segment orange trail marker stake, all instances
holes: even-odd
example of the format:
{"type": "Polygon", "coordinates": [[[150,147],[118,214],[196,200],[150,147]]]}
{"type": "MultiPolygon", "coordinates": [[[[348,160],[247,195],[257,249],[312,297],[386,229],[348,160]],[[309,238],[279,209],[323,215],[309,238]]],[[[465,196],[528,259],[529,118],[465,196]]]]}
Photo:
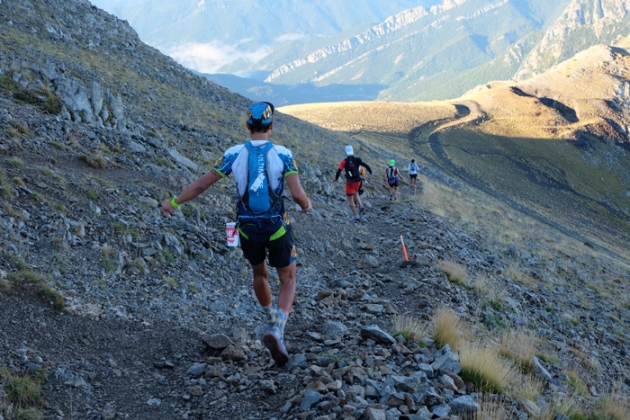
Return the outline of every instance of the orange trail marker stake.
{"type": "Polygon", "coordinates": [[[402,248],[404,253],[405,261],[407,262],[409,261],[408,256],[404,242],[403,237],[401,234],[400,237],[402,248]]]}

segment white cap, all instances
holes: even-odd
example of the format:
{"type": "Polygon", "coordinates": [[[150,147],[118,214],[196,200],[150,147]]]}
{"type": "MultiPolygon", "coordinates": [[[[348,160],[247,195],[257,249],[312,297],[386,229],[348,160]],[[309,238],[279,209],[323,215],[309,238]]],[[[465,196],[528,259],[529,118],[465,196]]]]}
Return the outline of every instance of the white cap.
{"type": "Polygon", "coordinates": [[[349,145],[345,147],[345,151],[347,155],[353,155],[353,147],[349,145]]]}

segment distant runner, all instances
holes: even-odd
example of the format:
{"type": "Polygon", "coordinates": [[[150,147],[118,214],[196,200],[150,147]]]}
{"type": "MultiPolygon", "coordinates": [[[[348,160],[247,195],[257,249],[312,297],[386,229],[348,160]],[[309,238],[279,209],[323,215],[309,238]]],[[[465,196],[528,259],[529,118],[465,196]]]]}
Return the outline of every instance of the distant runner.
{"type": "Polygon", "coordinates": [[[361,203],[360,198],[364,193],[363,185],[368,183],[366,179],[365,178],[365,167],[361,165],[360,169],[360,173],[361,183],[358,191],[358,195],[355,195],[355,204],[356,208],[358,208],[360,213],[364,213],[364,209],[361,203]]]}
{"type": "Polygon", "coordinates": [[[290,220],[285,210],[282,196],[285,185],[289,188],[292,198],[301,207],[303,214],[312,211],[312,204],[300,183],[297,166],[292,154],[288,149],[271,143],[270,138],[273,128],[274,106],[267,102],[259,102],[250,106],[246,126],[252,140],[228,149],[210,171],[195,181],[178,196],[162,201],[161,212],[166,216],[186,202],[195,198],[221,179],[233,173],[240,199],[237,205],[237,228],[240,235],[240,247],[253,269],[253,289],[266,317],[267,331],[262,341],[269,350],[274,361],[281,367],[290,359],[283,340],[284,331],[294,300],[296,288],[296,266],[297,254],[290,220]],[[276,268],[280,284],[277,309],[272,306],[272,297],[268,279],[267,257],[271,266],[276,268]]]}
{"type": "Polygon", "coordinates": [[[385,178],[390,188],[390,201],[397,199],[399,182],[398,184],[400,174],[398,169],[395,165],[395,160],[389,160],[389,166],[385,172],[385,178]]]}
{"type": "Polygon", "coordinates": [[[415,195],[416,183],[417,185],[418,166],[415,162],[415,159],[412,159],[410,164],[408,165],[408,169],[410,180],[411,185],[414,189],[414,193],[415,195]]]}
{"type": "Polygon", "coordinates": [[[361,166],[365,167],[371,175],[373,173],[372,169],[364,162],[359,158],[354,156],[353,150],[352,146],[346,146],[345,151],[347,155],[346,159],[342,160],[337,171],[336,176],[333,182],[337,182],[342,171],[345,170],[346,174],[346,193],[349,205],[353,215],[351,221],[358,221],[361,219],[357,212],[363,212],[363,206],[361,202],[359,191],[362,185],[362,179],[360,169],[361,166]]]}

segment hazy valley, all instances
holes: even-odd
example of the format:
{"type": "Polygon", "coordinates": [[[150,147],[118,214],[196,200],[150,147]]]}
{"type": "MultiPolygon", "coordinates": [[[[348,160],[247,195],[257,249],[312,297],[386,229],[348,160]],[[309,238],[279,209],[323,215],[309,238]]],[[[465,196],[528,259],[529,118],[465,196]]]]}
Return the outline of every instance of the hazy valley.
{"type": "Polygon", "coordinates": [[[286,5],[255,11],[248,2],[209,6],[203,2],[187,2],[183,8],[162,0],[123,5],[112,0],[99,0],[96,4],[129,21],[143,40],[174,57],[182,64],[203,73],[226,73],[248,77],[243,80],[216,74],[213,80],[252,99],[259,99],[266,94],[285,104],[347,100],[370,100],[411,101],[456,98],[475,86],[491,80],[523,79],[542,72],[593,45],[612,43],[630,32],[628,6],[626,0],[566,0],[551,2],[544,0],[499,0],[490,2],[483,0],[396,2],[377,8],[370,4],[356,4],[357,13],[344,13],[343,6],[333,7],[325,3],[319,10],[305,10],[286,5]],[[200,22],[220,14],[226,18],[206,28],[200,22]],[[258,14],[273,16],[255,25],[249,25],[258,14]],[[298,28],[290,16],[302,16],[298,28]],[[245,17],[241,19],[228,18],[242,11],[245,17]],[[222,60],[222,65],[210,65],[211,60],[222,60]],[[331,89],[340,91],[335,99],[331,89]],[[281,37],[281,32],[296,37],[281,37]],[[235,22],[230,28],[223,22],[235,22]],[[176,23],[166,25],[169,19],[176,23]]]}

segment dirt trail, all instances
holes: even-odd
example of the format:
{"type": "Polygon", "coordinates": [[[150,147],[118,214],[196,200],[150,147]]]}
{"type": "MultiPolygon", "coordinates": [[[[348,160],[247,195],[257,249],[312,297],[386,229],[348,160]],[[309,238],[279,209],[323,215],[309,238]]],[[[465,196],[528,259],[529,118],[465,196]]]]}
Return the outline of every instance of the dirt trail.
{"type": "MultiPolygon", "coordinates": [[[[456,165],[447,155],[440,140],[440,133],[457,127],[479,125],[488,119],[488,115],[482,110],[478,103],[471,101],[454,104],[458,111],[458,115],[455,120],[448,119],[431,122],[415,128],[408,135],[410,145],[416,154],[422,154],[416,145],[417,139],[423,136],[427,136],[429,145],[439,161],[437,162],[430,160],[446,170],[451,174],[463,180],[469,185],[478,189],[505,203],[524,214],[565,234],[577,240],[590,243],[589,239],[580,234],[576,231],[551,220],[528,207],[523,205],[490,187],[481,180],[471,174],[463,167],[456,165]]],[[[559,184],[555,186],[583,199],[589,199],[564,184],[559,184]]],[[[623,258],[608,248],[599,245],[595,247],[619,258],[623,258]]],[[[539,174],[531,173],[532,182],[539,182],[539,174]]],[[[532,171],[532,168],[526,167],[518,162],[524,170],[532,171]]],[[[630,238],[622,235],[627,242],[630,238]]],[[[597,204],[605,206],[605,202],[597,204]]]]}

